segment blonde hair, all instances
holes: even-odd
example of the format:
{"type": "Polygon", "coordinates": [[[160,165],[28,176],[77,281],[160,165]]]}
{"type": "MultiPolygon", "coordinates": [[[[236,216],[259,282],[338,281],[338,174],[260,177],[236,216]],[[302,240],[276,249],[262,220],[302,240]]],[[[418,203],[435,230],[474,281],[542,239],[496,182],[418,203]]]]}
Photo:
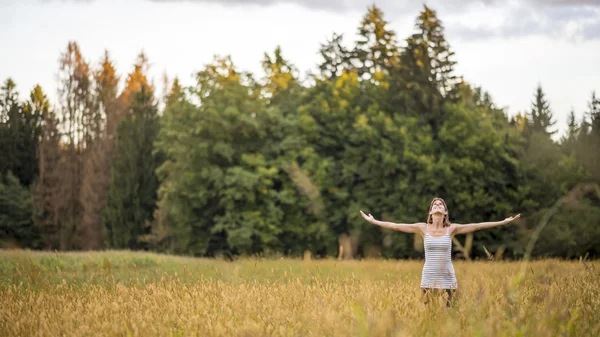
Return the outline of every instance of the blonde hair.
{"type": "Polygon", "coordinates": [[[443,223],[443,227],[449,227],[451,224],[449,220],[449,212],[447,206],[445,202],[442,198],[436,197],[431,201],[428,212],[427,221],[425,221],[429,224],[433,224],[433,219],[431,213],[430,213],[434,202],[439,199],[443,204],[446,210],[446,214],[444,214],[443,223]]]}

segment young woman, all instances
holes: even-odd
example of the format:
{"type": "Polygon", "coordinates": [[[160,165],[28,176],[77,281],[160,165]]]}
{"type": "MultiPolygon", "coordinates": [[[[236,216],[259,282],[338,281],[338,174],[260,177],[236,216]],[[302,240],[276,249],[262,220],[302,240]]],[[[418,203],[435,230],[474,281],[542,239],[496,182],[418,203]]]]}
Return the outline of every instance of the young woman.
{"type": "Polygon", "coordinates": [[[450,306],[450,302],[454,293],[458,287],[453,266],[451,259],[452,237],[457,234],[467,234],[481,229],[485,229],[507,224],[519,218],[520,214],[502,221],[467,224],[463,225],[450,223],[448,210],[443,199],[434,197],[430,205],[426,223],[402,224],[375,220],[371,214],[367,215],[360,211],[363,218],[370,223],[383,227],[407,233],[420,233],[424,238],[425,262],[422,272],[421,287],[428,303],[429,294],[447,293],[447,306],[450,306]]]}

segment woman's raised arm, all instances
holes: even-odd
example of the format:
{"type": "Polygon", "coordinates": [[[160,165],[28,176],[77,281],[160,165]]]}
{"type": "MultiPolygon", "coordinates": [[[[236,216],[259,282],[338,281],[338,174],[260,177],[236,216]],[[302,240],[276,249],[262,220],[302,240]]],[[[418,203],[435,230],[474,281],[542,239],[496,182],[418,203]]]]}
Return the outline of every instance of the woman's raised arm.
{"type": "Polygon", "coordinates": [[[387,222],[375,220],[371,214],[367,215],[361,211],[359,212],[365,220],[372,224],[380,226],[386,228],[406,233],[423,233],[424,223],[403,224],[399,223],[387,222]]]}
{"type": "Polygon", "coordinates": [[[492,228],[498,226],[507,224],[521,217],[519,213],[518,215],[504,219],[503,221],[493,222],[487,222],[467,224],[464,225],[454,224],[453,234],[465,234],[477,231],[478,230],[492,228]]]}

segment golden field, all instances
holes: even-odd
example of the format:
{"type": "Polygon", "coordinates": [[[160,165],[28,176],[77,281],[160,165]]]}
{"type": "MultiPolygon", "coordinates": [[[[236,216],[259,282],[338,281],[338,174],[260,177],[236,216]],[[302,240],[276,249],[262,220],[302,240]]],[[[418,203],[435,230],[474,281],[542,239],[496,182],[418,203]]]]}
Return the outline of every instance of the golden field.
{"type": "Polygon", "coordinates": [[[147,253],[119,252],[44,253],[15,250],[0,250],[0,336],[470,336],[600,336],[600,262],[544,260],[529,263],[485,261],[472,262],[454,261],[460,289],[453,307],[446,310],[442,300],[425,305],[419,289],[422,261],[370,260],[357,261],[273,259],[250,258],[233,261],[188,258],[147,253]]]}

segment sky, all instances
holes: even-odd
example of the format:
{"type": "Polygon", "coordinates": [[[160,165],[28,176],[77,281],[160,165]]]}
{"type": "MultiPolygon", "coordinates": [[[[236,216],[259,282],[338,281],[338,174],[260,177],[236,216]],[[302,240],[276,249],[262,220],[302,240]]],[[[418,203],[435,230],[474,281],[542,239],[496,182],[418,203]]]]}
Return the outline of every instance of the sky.
{"type": "Polygon", "coordinates": [[[556,119],[558,136],[565,131],[568,113],[573,109],[578,119],[583,116],[592,91],[600,92],[600,0],[432,0],[425,3],[412,0],[385,0],[375,1],[353,0],[11,0],[0,0],[0,81],[12,77],[23,99],[36,84],[41,85],[52,101],[56,103],[58,60],[70,40],[77,41],[86,60],[95,66],[107,49],[123,79],[132,68],[137,55],[143,50],[149,59],[151,66],[150,73],[160,91],[164,72],[171,78],[177,76],[184,85],[194,85],[193,75],[213,60],[215,55],[230,55],[239,70],[252,72],[258,77],[262,76],[261,61],[265,52],[272,52],[277,45],[281,46],[284,57],[292,62],[303,74],[316,68],[319,61],[318,47],[335,33],[343,33],[347,45],[354,43],[358,26],[369,5],[374,3],[383,10],[385,18],[401,42],[413,32],[415,19],[425,4],[436,11],[443,24],[457,62],[456,71],[468,82],[489,92],[497,105],[504,108],[510,116],[530,109],[536,87],[541,83],[556,119]]]}

